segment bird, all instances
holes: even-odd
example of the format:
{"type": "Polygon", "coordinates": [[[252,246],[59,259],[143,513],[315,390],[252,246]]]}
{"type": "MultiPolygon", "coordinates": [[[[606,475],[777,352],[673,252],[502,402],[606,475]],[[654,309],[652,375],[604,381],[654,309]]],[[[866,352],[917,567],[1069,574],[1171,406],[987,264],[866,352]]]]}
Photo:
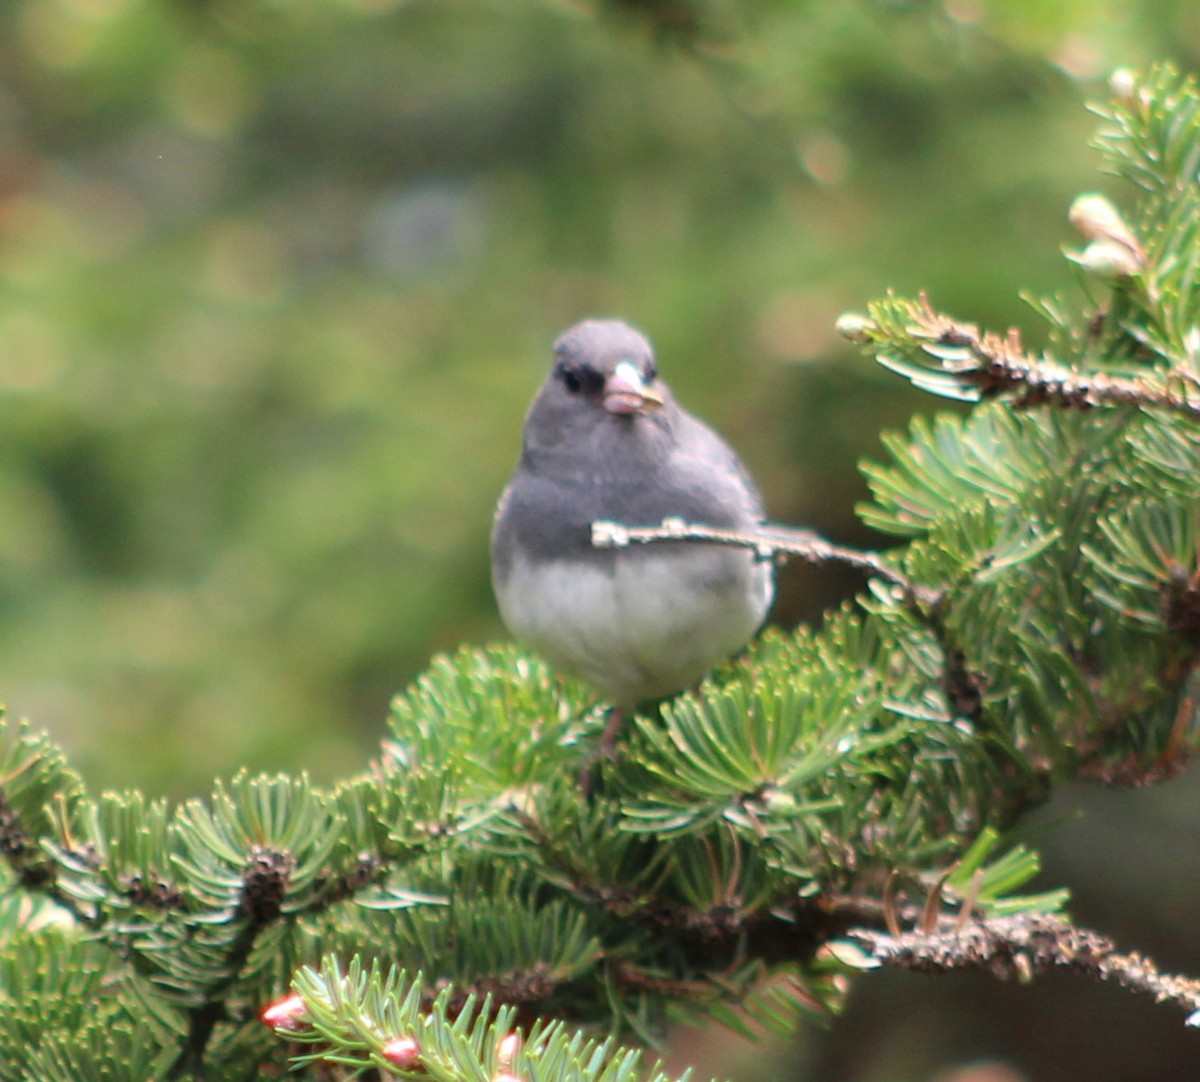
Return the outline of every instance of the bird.
{"type": "Polygon", "coordinates": [[[566,330],[553,345],[553,364],[526,416],[519,462],[497,505],[491,536],[492,581],[502,621],[516,638],[543,656],[555,669],[584,679],[620,714],[648,701],[663,699],[696,684],[719,661],[741,650],[762,625],[775,594],[771,559],[751,549],[694,541],[672,541],[603,549],[593,546],[591,524],[601,519],[629,527],[656,526],[673,517],[704,526],[751,531],[763,525],[764,511],[759,491],[735,452],[718,434],[679,405],[658,372],[653,346],[641,332],[619,319],[587,319],[566,330]]]}

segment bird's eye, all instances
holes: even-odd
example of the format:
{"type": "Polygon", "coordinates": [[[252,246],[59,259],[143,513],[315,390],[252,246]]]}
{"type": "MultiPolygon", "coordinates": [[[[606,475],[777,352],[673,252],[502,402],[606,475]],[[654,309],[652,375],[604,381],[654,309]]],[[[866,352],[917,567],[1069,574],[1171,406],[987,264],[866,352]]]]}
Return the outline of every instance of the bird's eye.
{"type": "Polygon", "coordinates": [[[568,392],[573,395],[583,392],[597,392],[603,387],[603,378],[598,371],[587,365],[568,365],[564,363],[558,366],[556,374],[562,381],[568,392]]]}
{"type": "Polygon", "coordinates": [[[656,365],[652,362],[650,362],[645,373],[645,380],[647,383],[651,383],[656,380],[658,374],[656,365]]]}

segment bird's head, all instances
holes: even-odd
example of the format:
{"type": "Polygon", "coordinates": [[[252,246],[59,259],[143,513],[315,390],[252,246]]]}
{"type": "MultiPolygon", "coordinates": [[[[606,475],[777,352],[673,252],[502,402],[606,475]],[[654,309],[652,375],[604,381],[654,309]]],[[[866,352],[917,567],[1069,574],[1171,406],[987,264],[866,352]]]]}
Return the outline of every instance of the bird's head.
{"type": "Polygon", "coordinates": [[[644,336],[626,323],[615,320],[585,320],[566,331],[555,343],[553,367],[531,407],[526,423],[526,454],[555,453],[562,447],[593,449],[621,445],[631,448],[657,442],[670,429],[673,403],[669,389],[659,378],[652,347],[644,336]]]}
{"type": "Polygon", "coordinates": [[[665,387],[660,384],[652,348],[644,336],[624,322],[613,320],[587,320],[576,325],[559,337],[554,348],[554,363],[550,383],[552,392],[567,400],[575,399],[589,409],[602,410],[619,417],[642,416],[661,408],[666,402],[665,387]]]}

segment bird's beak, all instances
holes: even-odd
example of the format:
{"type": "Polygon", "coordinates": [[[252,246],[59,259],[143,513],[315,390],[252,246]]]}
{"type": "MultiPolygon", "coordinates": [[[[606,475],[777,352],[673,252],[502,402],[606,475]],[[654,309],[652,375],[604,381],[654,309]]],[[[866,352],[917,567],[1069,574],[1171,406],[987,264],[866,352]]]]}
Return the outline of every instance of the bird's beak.
{"type": "Polygon", "coordinates": [[[665,401],[662,394],[648,385],[635,365],[626,360],[617,364],[612,374],[605,382],[603,397],[604,408],[611,413],[620,415],[645,414],[663,406],[665,401]]]}

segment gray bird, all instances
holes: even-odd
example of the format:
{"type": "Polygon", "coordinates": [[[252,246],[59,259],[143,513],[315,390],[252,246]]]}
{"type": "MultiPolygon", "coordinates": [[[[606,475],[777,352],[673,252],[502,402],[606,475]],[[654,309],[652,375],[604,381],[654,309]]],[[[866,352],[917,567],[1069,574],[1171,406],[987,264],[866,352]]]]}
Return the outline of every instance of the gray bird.
{"type": "Polygon", "coordinates": [[[569,329],[555,342],[553,367],[527,414],[520,462],[498,504],[492,532],[492,580],[500,611],[509,630],[560,669],[585,678],[618,708],[665,696],[692,685],[719,660],[739,650],[762,624],[775,592],[772,565],[748,549],[693,542],[666,542],[600,550],[591,544],[591,522],[604,519],[628,526],[658,526],[666,516],[715,527],[752,529],[763,522],[760,494],[734,452],[718,435],[679,406],[658,376],[652,347],[642,334],[619,320],[587,320],[569,329]]]}

